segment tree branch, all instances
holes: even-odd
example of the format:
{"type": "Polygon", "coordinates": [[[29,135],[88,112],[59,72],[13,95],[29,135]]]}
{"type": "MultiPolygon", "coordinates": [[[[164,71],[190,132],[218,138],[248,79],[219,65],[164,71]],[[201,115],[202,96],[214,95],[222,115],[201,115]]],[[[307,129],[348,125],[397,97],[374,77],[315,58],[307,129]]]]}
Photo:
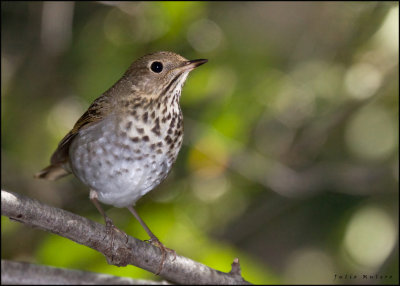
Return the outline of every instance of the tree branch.
{"type": "Polygon", "coordinates": [[[165,281],[157,282],[146,280],[134,279],[90,272],[60,268],[32,264],[30,263],[1,260],[1,278],[2,284],[25,285],[45,284],[50,285],[52,284],[57,285],[63,284],[64,285],[84,285],[88,284],[105,285],[113,285],[117,284],[122,285],[171,285],[165,281]]]}
{"type": "MultiPolygon", "coordinates": [[[[9,218],[33,227],[37,227],[64,237],[83,245],[87,246],[100,252],[106,257],[109,264],[120,266],[125,266],[129,264],[136,266],[154,273],[157,271],[162,257],[161,250],[157,247],[132,237],[128,235],[128,241],[122,233],[115,232],[113,244],[111,241],[111,235],[107,235],[105,226],[67,211],[46,205],[38,201],[16,193],[3,190],[1,192],[1,213],[9,218]]],[[[173,254],[167,252],[167,257],[164,263],[160,276],[169,281],[180,284],[250,284],[234,271],[227,273],[221,272],[182,256],[176,255],[175,260],[173,254]]],[[[239,267],[235,263],[235,268],[239,267]]]]}

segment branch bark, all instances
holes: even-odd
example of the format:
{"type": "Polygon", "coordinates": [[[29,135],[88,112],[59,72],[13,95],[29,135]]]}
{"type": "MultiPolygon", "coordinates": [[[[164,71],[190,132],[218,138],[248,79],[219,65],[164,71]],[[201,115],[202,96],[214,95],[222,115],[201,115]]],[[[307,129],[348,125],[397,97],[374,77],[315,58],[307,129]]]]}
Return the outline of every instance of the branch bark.
{"type": "MultiPolygon", "coordinates": [[[[13,220],[23,223],[32,227],[36,227],[64,237],[98,251],[106,257],[108,263],[119,266],[125,266],[129,264],[136,266],[156,274],[162,257],[161,250],[157,247],[132,237],[128,235],[128,241],[122,233],[115,232],[113,244],[111,241],[111,235],[107,235],[105,226],[67,211],[49,206],[38,201],[16,193],[3,190],[1,192],[1,213],[13,220]]],[[[177,255],[175,259],[173,254],[167,252],[167,257],[164,263],[160,276],[169,281],[179,284],[251,284],[238,275],[238,271],[233,271],[226,273],[216,270],[185,257],[177,255]]],[[[235,269],[239,266],[235,264],[235,269]]]]}
{"type": "Polygon", "coordinates": [[[171,285],[165,281],[156,282],[148,280],[133,279],[124,277],[120,277],[109,275],[90,272],[60,268],[32,264],[30,263],[1,260],[1,278],[2,284],[23,285],[35,285],[39,284],[54,285],[86,285],[88,284],[103,285],[171,285]]]}

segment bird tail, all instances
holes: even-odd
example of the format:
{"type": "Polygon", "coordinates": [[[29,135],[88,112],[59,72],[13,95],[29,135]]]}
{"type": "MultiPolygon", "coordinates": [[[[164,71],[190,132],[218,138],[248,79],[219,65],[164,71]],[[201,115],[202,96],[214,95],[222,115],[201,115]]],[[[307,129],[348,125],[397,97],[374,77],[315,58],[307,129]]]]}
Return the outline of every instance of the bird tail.
{"type": "Polygon", "coordinates": [[[60,165],[51,165],[49,166],[35,174],[34,177],[40,179],[53,180],[51,181],[56,180],[69,174],[70,172],[66,170],[60,165]]]}

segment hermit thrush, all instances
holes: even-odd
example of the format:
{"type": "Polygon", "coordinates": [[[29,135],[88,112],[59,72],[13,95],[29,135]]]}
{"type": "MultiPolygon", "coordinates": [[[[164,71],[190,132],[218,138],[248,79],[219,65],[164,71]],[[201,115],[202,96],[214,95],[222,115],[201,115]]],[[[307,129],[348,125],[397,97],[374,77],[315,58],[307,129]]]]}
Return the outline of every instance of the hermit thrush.
{"type": "Polygon", "coordinates": [[[179,102],[182,87],[190,71],[208,61],[203,59],[189,61],[181,56],[171,52],[158,52],[141,57],[135,61],[115,84],[92,103],[86,112],[81,116],[72,129],[61,141],[51,158],[51,165],[36,174],[34,177],[53,180],[72,173],[90,188],[90,198],[105,220],[108,231],[115,227],[110,218],[106,216],[99,202],[121,208],[126,207],[142,225],[150,237],[150,241],[160,247],[163,255],[159,270],[160,273],[165,257],[165,247],[151,231],[133,208],[137,200],[160,184],[167,176],[180,150],[183,138],[183,118],[179,102]]]}

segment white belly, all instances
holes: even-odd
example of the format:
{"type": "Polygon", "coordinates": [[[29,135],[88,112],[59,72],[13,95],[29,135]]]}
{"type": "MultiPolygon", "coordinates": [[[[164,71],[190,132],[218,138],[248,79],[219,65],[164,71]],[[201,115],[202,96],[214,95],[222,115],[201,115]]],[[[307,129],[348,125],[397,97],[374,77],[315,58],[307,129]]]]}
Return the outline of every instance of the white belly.
{"type": "Polygon", "coordinates": [[[119,124],[114,120],[105,121],[81,130],[72,143],[70,149],[70,163],[72,171],[81,181],[97,192],[99,201],[117,207],[126,207],[133,204],[140,198],[159,184],[167,175],[180,149],[180,145],[172,157],[161,137],[156,137],[150,132],[141,131],[142,126],[132,126],[125,128],[130,119],[119,124]]]}

